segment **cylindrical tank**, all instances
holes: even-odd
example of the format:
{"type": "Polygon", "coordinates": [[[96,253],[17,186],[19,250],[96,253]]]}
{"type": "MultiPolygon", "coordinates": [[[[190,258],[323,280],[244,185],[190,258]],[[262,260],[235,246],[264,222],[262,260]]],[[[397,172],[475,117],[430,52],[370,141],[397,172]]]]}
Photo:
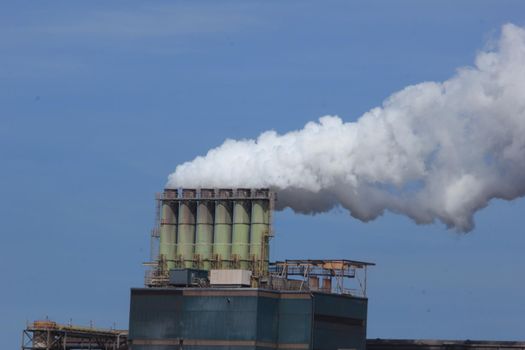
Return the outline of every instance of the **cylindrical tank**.
{"type": "Polygon", "coordinates": [[[269,247],[268,246],[269,224],[269,189],[256,189],[254,196],[255,198],[252,203],[251,223],[250,246],[250,252],[249,252],[251,259],[255,262],[256,266],[255,270],[259,273],[263,273],[267,271],[269,247]]]}
{"type": "Polygon", "coordinates": [[[231,245],[232,241],[232,207],[230,197],[231,199],[233,193],[231,189],[219,189],[217,194],[219,198],[216,202],[215,211],[214,236],[213,249],[213,253],[217,260],[217,264],[216,268],[228,268],[231,258],[231,253],[232,249],[231,245]]]}
{"type": "Polygon", "coordinates": [[[201,269],[210,270],[211,266],[213,243],[213,231],[214,227],[213,224],[214,202],[211,200],[205,200],[208,198],[212,199],[214,196],[214,189],[201,189],[200,194],[201,199],[197,207],[197,209],[195,249],[196,260],[200,261],[199,266],[194,266],[201,269]]]}
{"type": "Polygon", "coordinates": [[[249,197],[250,197],[250,189],[237,189],[236,194],[237,198],[234,203],[233,220],[232,243],[232,259],[237,262],[239,267],[242,269],[249,269],[249,252],[250,230],[250,217],[251,205],[249,197]]]}
{"type": "Polygon", "coordinates": [[[193,268],[193,260],[195,248],[195,220],[196,204],[195,200],[196,194],[196,190],[192,189],[182,189],[182,196],[183,200],[179,203],[178,228],[177,255],[182,262],[184,267],[189,268],[193,268]]]}
{"type": "Polygon", "coordinates": [[[175,267],[177,232],[177,216],[178,206],[170,199],[176,199],[178,194],[176,189],[166,189],[161,200],[161,208],[159,250],[159,259],[166,262],[164,268],[171,269],[175,267]]]}

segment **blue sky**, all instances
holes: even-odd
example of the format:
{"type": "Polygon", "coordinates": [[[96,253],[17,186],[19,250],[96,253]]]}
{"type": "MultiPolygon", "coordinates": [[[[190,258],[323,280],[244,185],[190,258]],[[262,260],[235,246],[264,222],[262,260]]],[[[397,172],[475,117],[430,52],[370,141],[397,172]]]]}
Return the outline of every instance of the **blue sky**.
{"type": "MultiPolygon", "coordinates": [[[[497,36],[502,23],[525,25],[525,4],[521,1],[200,1],[111,2],[101,1],[19,1],[3,4],[0,13],[0,207],[2,226],[0,249],[1,278],[0,305],[1,348],[17,348],[26,321],[47,317],[59,321],[127,328],[129,287],[142,285],[144,271],[141,265],[149,256],[149,234],[154,218],[154,193],[160,191],[177,164],[194,158],[230,138],[253,138],[265,130],[290,131],[329,113],[351,122],[397,90],[422,81],[448,79],[459,67],[472,64],[476,53],[497,36]]],[[[377,262],[371,271],[369,289],[369,336],[388,338],[523,339],[524,306],[524,199],[512,202],[496,201],[476,215],[476,230],[459,235],[440,224],[420,226],[403,217],[388,213],[372,223],[360,223],[341,210],[315,216],[305,216],[286,211],[275,214],[276,236],[272,243],[272,258],[350,258],[377,262]]]]}

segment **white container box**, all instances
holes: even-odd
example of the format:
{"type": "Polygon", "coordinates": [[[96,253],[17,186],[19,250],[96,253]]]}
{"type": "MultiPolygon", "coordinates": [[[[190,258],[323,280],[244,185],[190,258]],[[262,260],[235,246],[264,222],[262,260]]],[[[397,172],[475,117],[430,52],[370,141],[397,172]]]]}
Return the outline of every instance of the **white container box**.
{"type": "Polygon", "coordinates": [[[238,269],[230,270],[220,269],[222,270],[210,270],[210,284],[213,286],[251,286],[251,274],[252,274],[250,270],[242,270],[238,269]]]}

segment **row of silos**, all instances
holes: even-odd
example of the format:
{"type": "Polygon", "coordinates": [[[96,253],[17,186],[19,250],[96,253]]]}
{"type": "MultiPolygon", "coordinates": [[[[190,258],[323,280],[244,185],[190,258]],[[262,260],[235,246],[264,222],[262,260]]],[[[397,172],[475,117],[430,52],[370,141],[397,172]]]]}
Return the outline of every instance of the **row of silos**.
{"type": "Polygon", "coordinates": [[[161,205],[159,254],[161,261],[165,261],[168,269],[177,268],[196,268],[208,270],[214,268],[234,268],[251,270],[257,275],[264,274],[267,270],[269,256],[268,243],[270,232],[270,213],[272,206],[273,194],[267,189],[166,189],[160,198],[161,205]]]}

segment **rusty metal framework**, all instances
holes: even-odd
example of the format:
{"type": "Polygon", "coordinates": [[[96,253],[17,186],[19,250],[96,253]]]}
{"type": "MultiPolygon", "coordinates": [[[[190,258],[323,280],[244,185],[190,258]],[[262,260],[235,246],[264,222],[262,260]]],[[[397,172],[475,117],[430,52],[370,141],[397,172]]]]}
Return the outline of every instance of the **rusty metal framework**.
{"type": "Polygon", "coordinates": [[[367,289],[367,267],[376,265],[372,263],[344,259],[334,260],[287,260],[270,263],[270,287],[273,289],[288,290],[305,290],[341,294],[348,294],[356,296],[366,297],[367,289]],[[323,279],[320,285],[320,279],[323,279]]]}
{"type": "Polygon", "coordinates": [[[100,329],[89,327],[82,327],[70,325],[62,325],[55,322],[46,320],[47,321],[36,321],[29,325],[22,331],[22,339],[21,350],[75,350],[79,349],[100,350],[128,350],[127,338],[128,334],[127,330],[100,329]]]}

